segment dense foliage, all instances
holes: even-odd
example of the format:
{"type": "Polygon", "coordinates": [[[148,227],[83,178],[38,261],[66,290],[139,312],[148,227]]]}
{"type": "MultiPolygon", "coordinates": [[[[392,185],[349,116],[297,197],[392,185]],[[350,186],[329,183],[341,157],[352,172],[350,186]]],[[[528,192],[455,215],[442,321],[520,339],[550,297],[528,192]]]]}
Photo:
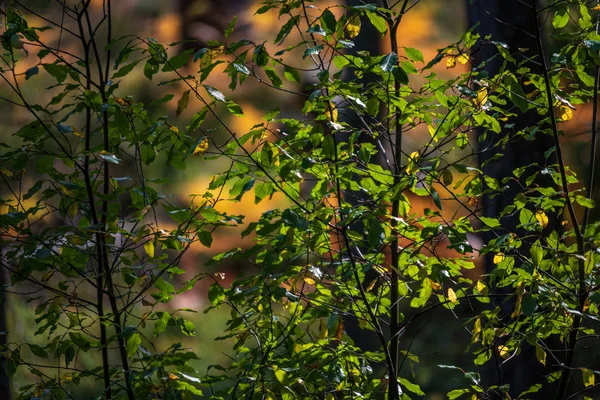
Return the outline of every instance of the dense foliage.
{"type": "Polygon", "coordinates": [[[8,290],[34,306],[37,342],[26,343],[13,336],[2,351],[11,375],[26,371],[38,380],[18,389],[22,398],[74,398],[74,389],[88,379],[98,383],[99,391],[85,398],[249,398],[410,398],[424,395],[413,372],[420,360],[410,347],[430,314],[443,322],[456,319],[466,340],[469,363],[438,366],[457,370],[448,398],[531,398],[551,384],[557,399],[576,398],[594,389],[597,359],[587,350],[596,336],[600,284],[599,223],[590,219],[593,172],[582,182],[564,162],[561,147],[561,122],[571,119],[577,106],[593,101],[592,142],[595,146],[600,39],[596,17],[599,7],[586,1],[527,1],[531,12],[538,48],[516,49],[470,31],[427,61],[418,49],[403,46],[396,32],[412,2],[323,7],[317,1],[267,1],[256,13],[279,12],[281,31],[267,43],[231,39],[237,20],[230,22],[222,41],[183,51],[136,35],[112,38],[110,0],[98,16],[84,0],[65,2],[57,21],[39,14],[48,26],[32,26],[25,17],[36,13],[17,2],[2,2],[2,86],[11,90],[2,100],[29,113],[29,122],[1,145],[0,174],[3,183],[0,231],[5,243],[1,265],[11,275],[8,290]],[[214,366],[204,375],[189,365],[198,356],[176,342],[164,352],[154,348],[152,339],[173,325],[192,337],[197,329],[184,312],[163,307],[178,294],[192,289],[202,279],[212,280],[208,295],[213,307],[232,310],[223,339],[234,338],[230,365],[214,366]],[[195,242],[211,247],[213,230],[241,225],[254,244],[246,249],[234,248],[212,258],[207,265],[219,265],[227,260],[250,262],[255,268],[225,286],[219,274],[205,272],[177,284],[182,254],[195,242]],[[250,132],[233,132],[228,116],[243,117],[243,108],[204,81],[212,74],[224,74],[231,90],[252,80],[271,90],[302,98],[302,110],[273,109],[250,132]],[[229,167],[214,177],[207,191],[183,205],[162,191],[165,183],[153,163],[184,170],[189,156],[203,157],[205,163],[224,162],[229,167]],[[184,128],[151,111],[158,104],[174,100],[171,94],[145,105],[119,87],[138,68],[150,82],[186,88],[176,104],[178,116],[195,100],[202,105],[184,128]],[[546,163],[517,168],[510,177],[485,175],[477,160],[485,153],[486,164],[502,163],[507,142],[528,142],[542,134],[552,138],[554,145],[545,150],[546,163]],[[523,394],[490,377],[529,348],[545,371],[523,394]],[[256,204],[275,195],[285,196],[290,206],[267,211],[255,222],[217,210],[217,203],[254,195],[256,204]],[[371,26],[389,41],[389,54],[353,49],[363,24],[371,26]],[[46,74],[54,80],[52,101],[43,105],[23,90],[46,74]],[[488,46],[504,61],[504,69],[491,77],[472,56],[488,46]],[[503,196],[510,196],[510,205],[493,218],[481,215],[484,206],[503,196]],[[469,72],[446,80],[431,70],[441,65],[449,69],[468,64],[469,72]],[[66,49],[43,38],[48,30],[57,30],[76,45],[66,49]],[[351,324],[372,333],[373,351],[345,328],[351,324]],[[547,54],[542,33],[550,30],[563,44],[555,54],[547,54]],[[477,259],[488,255],[495,265],[482,275],[470,273],[477,259]],[[97,366],[79,363],[80,353],[100,353],[97,366]],[[534,113],[537,123],[523,127],[520,117],[534,113]],[[477,246],[476,235],[491,239],[477,246]],[[205,128],[209,118],[218,128],[205,128]]]}

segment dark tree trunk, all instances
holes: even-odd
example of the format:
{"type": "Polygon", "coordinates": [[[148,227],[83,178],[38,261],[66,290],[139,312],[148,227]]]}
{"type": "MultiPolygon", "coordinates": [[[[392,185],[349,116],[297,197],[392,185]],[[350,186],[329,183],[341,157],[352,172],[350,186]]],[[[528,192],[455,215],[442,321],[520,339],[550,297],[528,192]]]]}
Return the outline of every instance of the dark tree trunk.
{"type": "MultiPolygon", "coordinates": [[[[7,308],[6,299],[7,299],[5,291],[8,283],[7,272],[0,262],[0,352],[4,349],[8,342],[8,338],[7,315],[6,316],[7,308]]],[[[7,371],[5,358],[0,355],[0,399],[5,400],[11,400],[11,389],[10,382],[7,371]]],[[[2,238],[0,236],[0,256],[2,256],[3,246],[2,238]]]]}
{"type": "MultiPolygon", "coordinates": [[[[526,58],[538,59],[536,39],[524,32],[535,34],[534,16],[530,8],[523,0],[476,0],[467,2],[469,27],[479,23],[475,31],[480,34],[482,39],[491,34],[491,40],[505,43],[518,64],[526,58]]],[[[505,363],[501,368],[493,366],[483,374],[487,385],[510,385],[510,394],[513,399],[534,384],[545,382],[545,376],[554,371],[553,366],[544,367],[536,360],[534,347],[524,344],[521,354],[505,363]]],[[[535,163],[542,167],[556,162],[551,157],[547,160],[543,154],[554,146],[552,136],[537,134],[533,140],[525,140],[511,141],[504,149],[502,158],[483,166],[483,173],[499,180],[512,175],[512,170],[535,163]]],[[[497,52],[496,46],[487,43],[473,53],[474,67],[480,67],[488,73],[491,80],[500,69],[504,60],[500,56],[490,60],[497,52]]],[[[514,198],[520,191],[519,185],[513,184],[500,196],[483,198],[483,215],[496,218],[504,208],[512,203],[514,198]]],[[[515,130],[533,126],[541,121],[536,111],[530,111],[519,116],[515,123],[515,130]]],[[[498,141],[497,135],[480,136],[484,133],[479,131],[480,149],[491,148],[492,143],[498,141]]],[[[502,227],[519,234],[517,227],[518,218],[507,218],[502,221],[502,227]]],[[[540,399],[552,398],[551,391],[553,385],[546,384],[533,398],[540,399]]],[[[544,233],[560,229],[557,216],[549,216],[550,222],[544,233]]],[[[479,163],[483,164],[500,150],[495,148],[481,154],[479,163]]],[[[501,307],[508,319],[514,304],[505,301],[501,307]]],[[[490,272],[494,266],[492,260],[493,255],[489,254],[486,259],[486,271],[490,272]]],[[[529,65],[533,73],[542,73],[541,68],[531,62],[529,65]]],[[[553,182],[537,180],[540,185],[549,186],[553,182]]],[[[486,243],[493,238],[491,234],[482,238],[486,243]]]]}

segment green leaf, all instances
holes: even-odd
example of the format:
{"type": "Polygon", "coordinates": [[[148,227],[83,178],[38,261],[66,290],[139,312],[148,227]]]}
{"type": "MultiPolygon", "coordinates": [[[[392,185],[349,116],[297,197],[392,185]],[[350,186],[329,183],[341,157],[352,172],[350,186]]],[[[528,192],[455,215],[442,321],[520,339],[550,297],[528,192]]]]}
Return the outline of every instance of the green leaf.
{"type": "Polygon", "coordinates": [[[297,25],[299,20],[300,20],[300,15],[296,15],[288,20],[282,27],[278,33],[274,41],[275,44],[281,44],[287,37],[293,28],[297,25]]]}
{"type": "Polygon", "coordinates": [[[523,313],[527,316],[530,316],[534,314],[537,308],[537,304],[536,300],[532,295],[528,294],[524,296],[524,297],[521,304],[521,309],[523,313]]]}
{"type": "Polygon", "coordinates": [[[456,137],[456,144],[460,149],[464,149],[468,144],[468,135],[465,133],[458,133],[456,137]]]}
{"type": "Polygon", "coordinates": [[[535,267],[539,267],[543,258],[543,249],[541,244],[539,240],[538,240],[531,246],[530,253],[532,262],[535,267]]]}
{"type": "Polygon", "coordinates": [[[595,40],[587,39],[583,41],[583,45],[589,49],[595,52],[599,51],[600,49],[600,42],[599,40],[595,40]]]}
{"type": "Polygon", "coordinates": [[[270,80],[274,86],[278,88],[282,86],[282,81],[277,74],[274,68],[270,67],[265,67],[264,70],[270,80]]]}
{"type": "Polygon", "coordinates": [[[435,204],[438,208],[438,209],[443,210],[441,200],[437,191],[432,187],[431,188],[431,194],[435,204]]]}
{"type": "Polygon", "coordinates": [[[404,47],[405,51],[408,58],[413,61],[417,61],[424,62],[424,58],[422,52],[419,50],[414,48],[408,47],[404,47]]]}
{"type": "Polygon", "coordinates": [[[392,76],[393,74],[395,80],[399,82],[404,84],[408,84],[409,80],[408,76],[404,69],[397,66],[393,66],[395,67],[392,70],[392,76]]]}
{"type": "Polygon", "coordinates": [[[28,80],[32,77],[38,74],[39,70],[39,67],[37,66],[30,68],[25,72],[25,76],[26,80],[28,80]]]}
{"type": "Polygon", "coordinates": [[[399,378],[400,382],[403,387],[407,390],[417,395],[421,396],[425,396],[425,394],[421,389],[419,385],[412,383],[406,379],[404,378],[399,378]]]}
{"type": "Polygon", "coordinates": [[[524,208],[520,210],[519,217],[519,221],[522,226],[526,227],[536,223],[537,221],[535,217],[533,212],[525,208],[524,208]]]}
{"type": "Polygon", "coordinates": [[[208,111],[208,107],[204,107],[204,108],[199,111],[200,112],[195,113],[191,120],[191,121],[190,125],[186,127],[186,131],[187,130],[189,134],[197,130],[203,123],[206,117],[208,111]]]}
{"type": "Polygon", "coordinates": [[[382,59],[380,63],[380,68],[385,72],[389,72],[397,65],[398,57],[396,53],[395,52],[391,52],[382,59]]]}
{"type": "Polygon", "coordinates": [[[323,13],[320,18],[321,24],[328,34],[331,34],[335,32],[337,23],[336,19],[333,13],[328,9],[326,9],[323,13]]]}
{"type": "Polygon", "coordinates": [[[191,56],[194,51],[193,49],[189,49],[169,59],[161,71],[165,72],[174,71],[184,66],[189,60],[191,56]]]}
{"type": "Polygon", "coordinates": [[[119,69],[116,73],[112,75],[112,78],[120,78],[125,76],[131,72],[140,61],[139,60],[125,65],[119,69]]]}
{"type": "Polygon", "coordinates": [[[490,227],[492,228],[496,228],[501,226],[499,219],[481,216],[479,218],[485,225],[490,227]]]}
{"type": "Polygon", "coordinates": [[[578,195],[576,195],[575,198],[578,204],[584,207],[592,209],[595,208],[595,201],[584,196],[578,195]]]}
{"type": "Polygon", "coordinates": [[[382,34],[382,35],[386,33],[388,28],[386,21],[384,18],[376,14],[375,12],[367,11],[366,14],[368,18],[372,25],[376,28],[378,32],[382,34]]]}
{"type": "Polygon", "coordinates": [[[195,336],[196,334],[195,326],[191,321],[181,318],[177,319],[177,324],[180,329],[181,332],[183,333],[187,336],[195,336]]]}
{"type": "Polygon", "coordinates": [[[468,389],[457,389],[450,391],[447,395],[449,400],[453,400],[458,398],[462,396],[463,395],[467,394],[471,391],[468,389]]]}
{"type": "Polygon", "coordinates": [[[201,243],[206,247],[210,248],[212,244],[213,240],[213,238],[211,232],[204,230],[199,230],[197,234],[198,234],[198,238],[201,243]]]}
{"type": "Polygon", "coordinates": [[[211,97],[217,101],[221,102],[225,102],[226,100],[224,95],[218,90],[208,85],[203,85],[206,90],[211,97]]]}
{"type": "Polygon", "coordinates": [[[177,116],[184,112],[187,107],[189,103],[190,90],[186,90],[182,95],[178,102],[177,106],[176,113],[177,116]]]}
{"type": "Polygon", "coordinates": [[[223,287],[218,283],[216,282],[209,287],[208,294],[209,301],[210,301],[212,305],[217,305],[219,304],[226,299],[223,287]]]}
{"type": "Polygon", "coordinates": [[[250,71],[245,64],[238,62],[236,62],[232,64],[235,69],[239,72],[245,75],[250,75],[250,71]]]}
{"type": "Polygon", "coordinates": [[[274,373],[276,378],[281,384],[286,385],[288,384],[288,376],[287,372],[283,370],[276,367],[274,367],[274,373]]]}
{"type": "Polygon", "coordinates": [[[159,70],[160,66],[158,62],[153,58],[149,58],[147,62],[145,63],[144,68],[144,74],[148,79],[152,80],[154,74],[155,75],[159,70]]]}
{"type": "Polygon", "coordinates": [[[555,12],[554,17],[552,23],[554,27],[558,29],[562,28],[568,24],[570,18],[569,11],[569,6],[567,5],[560,5],[555,12]]]}
{"type": "Polygon", "coordinates": [[[234,16],[230,21],[227,26],[224,32],[224,36],[226,40],[232,32],[233,32],[238,21],[238,17],[236,16],[234,16]]]}
{"type": "Polygon", "coordinates": [[[114,164],[120,164],[121,160],[115,155],[111,153],[107,152],[103,150],[103,151],[100,152],[99,156],[104,160],[107,162],[114,164]]]}
{"type": "Polygon", "coordinates": [[[521,112],[526,112],[529,108],[529,103],[526,95],[521,86],[514,77],[510,76],[507,80],[507,84],[510,91],[510,98],[513,103],[518,107],[521,112]]]}
{"type": "Polygon", "coordinates": [[[449,186],[453,181],[453,175],[450,169],[449,168],[445,168],[442,174],[442,181],[444,185],[449,186]]]}
{"type": "Polygon", "coordinates": [[[324,49],[324,45],[318,45],[314,47],[310,47],[306,49],[302,57],[304,59],[311,56],[319,54],[320,51],[324,49]]]}
{"type": "Polygon", "coordinates": [[[67,78],[68,74],[68,69],[69,68],[64,65],[58,64],[42,64],[42,66],[45,70],[47,72],[53,77],[57,80],[58,83],[61,83],[67,78]]]}
{"type": "Polygon", "coordinates": [[[48,353],[41,347],[37,345],[33,344],[29,344],[29,347],[32,353],[38,357],[43,358],[48,358],[48,353]]]}
{"type": "Polygon", "coordinates": [[[126,349],[128,357],[133,357],[136,353],[138,349],[138,348],[142,343],[142,339],[141,335],[137,332],[135,332],[128,337],[126,341],[126,349]]]}
{"type": "Polygon", "coordinates": [[[64,358],[66,367],[70,366],[69,365],[75,357],[76,353],[75,349],[73,346],[69,346],[65,351],[64,358]]]}
{"type": "Polygon", "coordinates": [[[229,111],[236,116],[240,117],[244,115],[243,110],[239,105],[231,100],[226,101],[226,106],[229,111]]]}
{"type": "Polygon", "coordinates": [[[257,66],[262,67],[263,67],[267,64],[269,59],[269,55],[267,51],[264,46],[265,45],[260,45],[254,50],[253,55],[253,60],[257,66]]]}
{"type": "Polygon", "coordinates": [[[157,312],[156,315],[158,317],[155,321],[155,327],[152,333],[156,336],[165,331],[168,325],[169,320],[171,319],[171,315],[169,313],[165,312],[157,312]]]}
{"type": "Polygon", "coordinates": [[[292,82],[299,83],[300,81],[300,73],[295,69],[286,65],[284,68],[284,75],[287,80],[292,82]]]}

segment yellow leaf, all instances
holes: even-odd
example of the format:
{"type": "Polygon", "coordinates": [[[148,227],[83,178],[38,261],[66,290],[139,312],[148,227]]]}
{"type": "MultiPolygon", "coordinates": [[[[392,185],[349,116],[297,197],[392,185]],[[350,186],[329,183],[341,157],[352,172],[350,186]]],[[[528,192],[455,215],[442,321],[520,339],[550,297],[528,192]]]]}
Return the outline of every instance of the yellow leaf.
{"type": "Polygon", "coordinates": [[[67,215],[68,213],[69,217],[74,218],[76,215],[78,211],[78,203],[76,202],[74,202],[70,204],[67,210],[67,215]]]}
{"type": "Polygon", "coordinates": [[[465,54],[462,54],[456,57],[456,58],[459,63],[464,65],[464,64],[468,63],[470,59],[469,55],[465,54]]]}
{"type": "Polygon", "coordinates": [[[487,287],[483,281],[479,280],[478,279],[476,286],[477,291],[481,293],[482,294],[486,294],[487,292],[487,287]]]}
{"type": "Polygon", "coordinates": [[[549,220],[547,216],[544,211],[540,210],[539,210],[537,211],[536,212],[535,217],[542,227],[542,228],[546,228],[549,222],[549,220]]]}
{"type": "Polygon", "coordinates": [[[434,291],[438,291],[442,290],[442,285],[430,279],[430,283],[432,288],[434,291]]]}
{"type": "Polygon", "coordinates": [[[477,318],[475,321],[472,333],[472,343],[478,342],[477,341],[482,331],[480,318],[477,318]]]}
{"type": "Polygon", "coordinates": [[[155,253],[155,249],[154,242],[149,240],[150,241],[146,241],[143,246],[146,253],[150,258],[153,258],[155,253]]]}
{"type": "Polygon", "coordinates": [[[585,300],[583,308],[583,312],[587,312],[589,310],[590,304],[590,299],[589,297],[585,300]]]}
{"type": "Polygon", "coordinates": [[[537,360],[543,365],[545,366],[546,364],[546,357],[547,357],[546,353],[542,347],[538,346],[536,346],[536,348],[535,352],[537,360]]]}
{"type": "Polygon", "coordinates": [[[83,138],[86,136],[84,134],[76,130],[73,130],[72,134],[78,137],[83,138]]]}
{"type": "Polygon", "coordinates": [[[327,338],[328,336],[328,330],[327,325],[324,320],[325,319],[321,318],[319,324],[319,329],[321,336],[321,338],[327,338]]]}
{"type": "Polygon", "coordinates": [[[559,116],[563,122],[571,120],[573,117],[573,111],[570,107],[566,106],[562,106],[561,108],[560,106],[560,112],[559,116]]]}
{"type": "Polygon", "coordinates": [[[454,68],[456,65],[456,57],[452,56],[450,58],[449,56],[447,60],[446,61],[446,68],[449,69],[454,68]]]}
{"type": "Polygon", "coordinates": [[[508,347],[504,345],[501,345],[497,347],[498,351],[498,352],[501,357],[506,358],[510,353],[509,354],[509,349],[508,347]]]}
{"type": "Polygon", "coordinates": [[[482,108],[488,100],[488,91],[486,87],[481,87],[477,92],[477,96],[473,101],[474,105],[478,107],[478,108],[482,108]]]}
{"type": "Polygon", "coordinates": [[[49,270],[42,278],[42,282],[45,283],[49,281],[55,272],[55,270],[49,270]]]}
{"type": "Polygon", "coordinates": [[[493,259],[493,263],[497,265],[498,264],[502,262],[505,258],[505,257],[504,253],[497,253],[494,257],[493,259]]]}
{"type": "Polygon", "coordinates": [[[127,107],[131,105],[131,102],[124,98],[116,97],[114,97],[115,102],[122,107],[127,107]]]}
{"type": "Polygon", "coordinates": [[[207,50],[207,54],[213,60],[219,57],[224,54],[225,50],[225,46],[222,45],[217,47],[207,50]]]}
{"type": "Polygon", "coordinates": [[[451,288],[449,288],[447,294],[448,299],[453,303],[456,303],[457,301],[457,296],[453,289],[451,288]]]}
{"type": "Polygon", "coordinates": [[[169,129],[174,133],[178,135],[180,134],[180,132],[177,126],[171,125],[169,129]]]}
{"type": "Polygon", "coordinates": [[[200,141],[194,150],[193,153],[194,156],[200,156],[204,154],[207,150],[209,146],[209,143],[208,138],[204,138],[204,139],[200,141]]]}
{"type": "Polygon", "coordinates": [[[353,39],[358,36],[359,33],[361,28],[361,23],[360,18],[358,14],[357,14],[350,18],[349,17],[347,24],[345,28],[347,34],[350,39],[353,39]]]}
{"type": "Polygon", "coordinates": [[[525,287],[523,282],[522,281],[517,284],[517,300],[514,309],[513,313],[511,314],[511,318],[516,318],[520,315],[521,311],[523,296],[525,287]]]}
{"type": "Polygon", "coordinates": [[[379,279],[375,279],[371,281],[371,282],[365,289],[366,292],[370,292],[374,287],[378,280],[379,279]]]}
{"type": "Polygon", "coordinates": [[[11,171],[6,169],[0,168],[0,174],[2,174],[6,176],[7,177],[12,177],[13,175],[11,171]]]}
{"type": "Polygon", "coordinates": [[[594,11],[600,11],[600,4],[598,5],[597,5],[590,10],[594,11]]]}
{"type": "Polygon", "coordinates": [[[475,207],[477,206],[479,202],[479,198],[477,196],[473,196],[471,197],[470,197],[468,202],[470,206],[475,207]]]}
{"type": "Polygon", "coordinates": [[[68,383],[73,381],[73,375],[70,373],[66,374],[60,379],[60,382],[68,383]]]}
{"type": "Polygon", "coordinates": [[[169,380],[178,380],[180,379],[179,376],[176,375],[172,373],[168,373],[168,376],[169,380]]]}
{"type": "Polygon", "coordinates": [[[594,372],[588,369],[584,368],[582,369],[583,377],[583,383],[585,387],[595,386],[595,377],[594,372]]]}
{"type": "Polygon", "coordinates": [[[313,279],[309,277],[304,277],[303,279],[305,283],[309,284],[310,285],[314,285],[315,283],[314,279],[313,279]]]}
{"type": "Polygon", "coordinates": [[[330,101],[325,104],[325,108],[326,114],[327,119],[332,122],[336,122],[338,119],[338,111],[334,103],[330,101]]]}
{"type": "Polygon", "coordinates": [[[406,168],[406,172],[407,174],[411,174],[413,172],[415,165],[415,163],[418,159],[420,155],[419,152],[416,151],[411,153],[408,159],[408,164],[406,168]]]}

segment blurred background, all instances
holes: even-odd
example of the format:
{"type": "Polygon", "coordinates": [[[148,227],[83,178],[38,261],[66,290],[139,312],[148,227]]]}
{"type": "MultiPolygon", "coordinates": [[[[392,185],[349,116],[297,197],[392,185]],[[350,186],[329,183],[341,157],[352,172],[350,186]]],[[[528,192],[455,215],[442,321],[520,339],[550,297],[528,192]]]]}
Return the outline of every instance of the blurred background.
{"type": "MultiPolygon", "coordinates": [[[[122,0],[113,2],[114,37],[134,33],[141,37],[152,37],[165,44],[186,40],[194,40],[178,47],[200,47],[209,40],[223,40],[222,32],[235,15],[239,19],[233,39],[248,38],[258,43],[265,41],[269,50],[276,49],[273,40],[285,20],[278,20],[276,12],[254,15],[261,2],[246,0],[122,0]]],[[[422,0],[413,7],[402,22],[398,35],[399,45],[413,47],[422,51],[426,62],[437,54],[437,50],[459,40],[468,27],[467,0],[422,0]]],[[[203,374],[210,364],[228,364],[229,342],[212,340],[222,334],[230,311],[223,309],[206,314],[201,313],[207,306],[207,282],[175,298],[170,304],[173,309],[186,308],[200,311],[187,317],[196,324],[197,337],[185,337],[171,328],[157,340],[157,350],[175,341],[182,341],[202,358],[194,365],[203,374]]],[[[455,388],[455,372],[434,368],[439,364],[458,364],[468,339],[453,336],[452,332],[458,332],[459,322],[453,320],[438,329],[426,329],[427,335],[418,335],[410,351],[420,357],[421,365],[415,365],[416,381],[432,399],[443,399],[447,391],[455,388]]],[[[221,73],[227,64],[218,66],[205,83],[217,88],[243,108],[245,117],[232,117],[227,121],[233,132],[243,134],[262,121],[262,113],[277,106],[285,116],[301,117],[301,98],[278,91],[269,91],[249,79],[235,92],[229,91],[221,73]]],[[[175,116],[176,101],[186,89],[181,85],[156,86],[160,76],[150,84],[139,67],[123,81],[116,94],[147,103],[171,93],[175,100],[151,109],[158,115],[168,115],[170,124],[185,127],[193,114],[201,108],[192,98],[187,109],[179,118],[175,116]]],[[[164,167],[160,161],[152,165],[151,175],[158,178],[168,178],[168,183],[162,192],[171,194],[183,204],[189,203],[189,194],[200,194],[206,191],[212,175],[226,168],[227,164],[194,157],[184,171],[164,167]]],[[[212,247],[194,246],[183,256],[181,268],[189,272],[179,277],[181,281],[207,269],[203,264],[213,255],[232,248],[249,246],[253,238],[240,239],[241,228],[216,230],[212,247]]],[[[575,113],[575,117],[564,126],[567,161],[576,171],[584,174],[589,151],[589,124],[592,107],[582,104],[575,113]]],[[[34,306],[9,295],[7,303],[7,322],[9,335],[20,340],[33,340],[34,306]]],[[[220,202],[221,209],[231,214],[244,214],[246,223],[256,220],[265,210],[286,205],[280,196],[254,205],[254,195],[245,195],[241,202],[220,202]]],[[[0,141],[11,143],[15,140],[11,135],[31,119],[26,110],[2,102],[0,141]]],[[[45,90],[52,82],[41,75],[22,85],[26,95],[42,104],[47,103],[57,92],[45,90]]],[[[22,1],[23,5],[36,13],[55,19],[61,17],[54,1],[22,1]]],[[[359,46],[374,53],[389,52],[388,38],[364,32],[365,36],[359,46]]],[[[415,150],[430,136],[426,128],[412,131],[406,141],[407,154],[415,150]]],[[[228,281],[248,269],[249,265],[230,262],[217,268],[228,281]]],[[[448,70],[442,62],[433,71],[446,79],[467,72],[468,65],[460,64],[448,70]]],[[[13,389],[30,382],[30,376],[20,370],[13,384],[13,389]]],[[[215,129],[211,134],[224,140],[226,136],[209,117],[206,129],[215,129]]],[[[414,198],[413,211],[419,212],[432,204],[427,200],[414,198]]],[[[307,72],[295,89],[301,91],[304,85],[316,79],[312,72],[307,72]]],[[[61,41],[59,30],[44,31],[46,40],[61,41]]],[[[19,67],[26,70],[38,61],[32,53],[19,67]]],[[[30,25],[42,26],[47,24],[34,14],[27,17],[30,25]]],[[[321,9],[338,4],[334,1],[320,0],[312,4],[321,9]]],[[[104,0],[92,0],[92,10],[101,14],[104,0]]],[[[91,367],[98,361],[93,357],[80,359],[84,367],[91,367]]],[[[293,65],[310,67],[310,61],[298,58],[293,65]]],[[[0,85],[0,95],[11,98],[3,81],[0,85]]],[[[478,267],[473,276],[483,273],[482,260],[476,260],[478,267]]],[[[406,364],[404,373],[411,373],[412,364],[406,364]]],[[[28,172],[28,179],[35,180],[35,173],[28,172]]],[[[194,66],[189,65],[189,73],[195,73],[194,66]]],[[[418,333],[419,325],[409,337],[418,333]]]]}

